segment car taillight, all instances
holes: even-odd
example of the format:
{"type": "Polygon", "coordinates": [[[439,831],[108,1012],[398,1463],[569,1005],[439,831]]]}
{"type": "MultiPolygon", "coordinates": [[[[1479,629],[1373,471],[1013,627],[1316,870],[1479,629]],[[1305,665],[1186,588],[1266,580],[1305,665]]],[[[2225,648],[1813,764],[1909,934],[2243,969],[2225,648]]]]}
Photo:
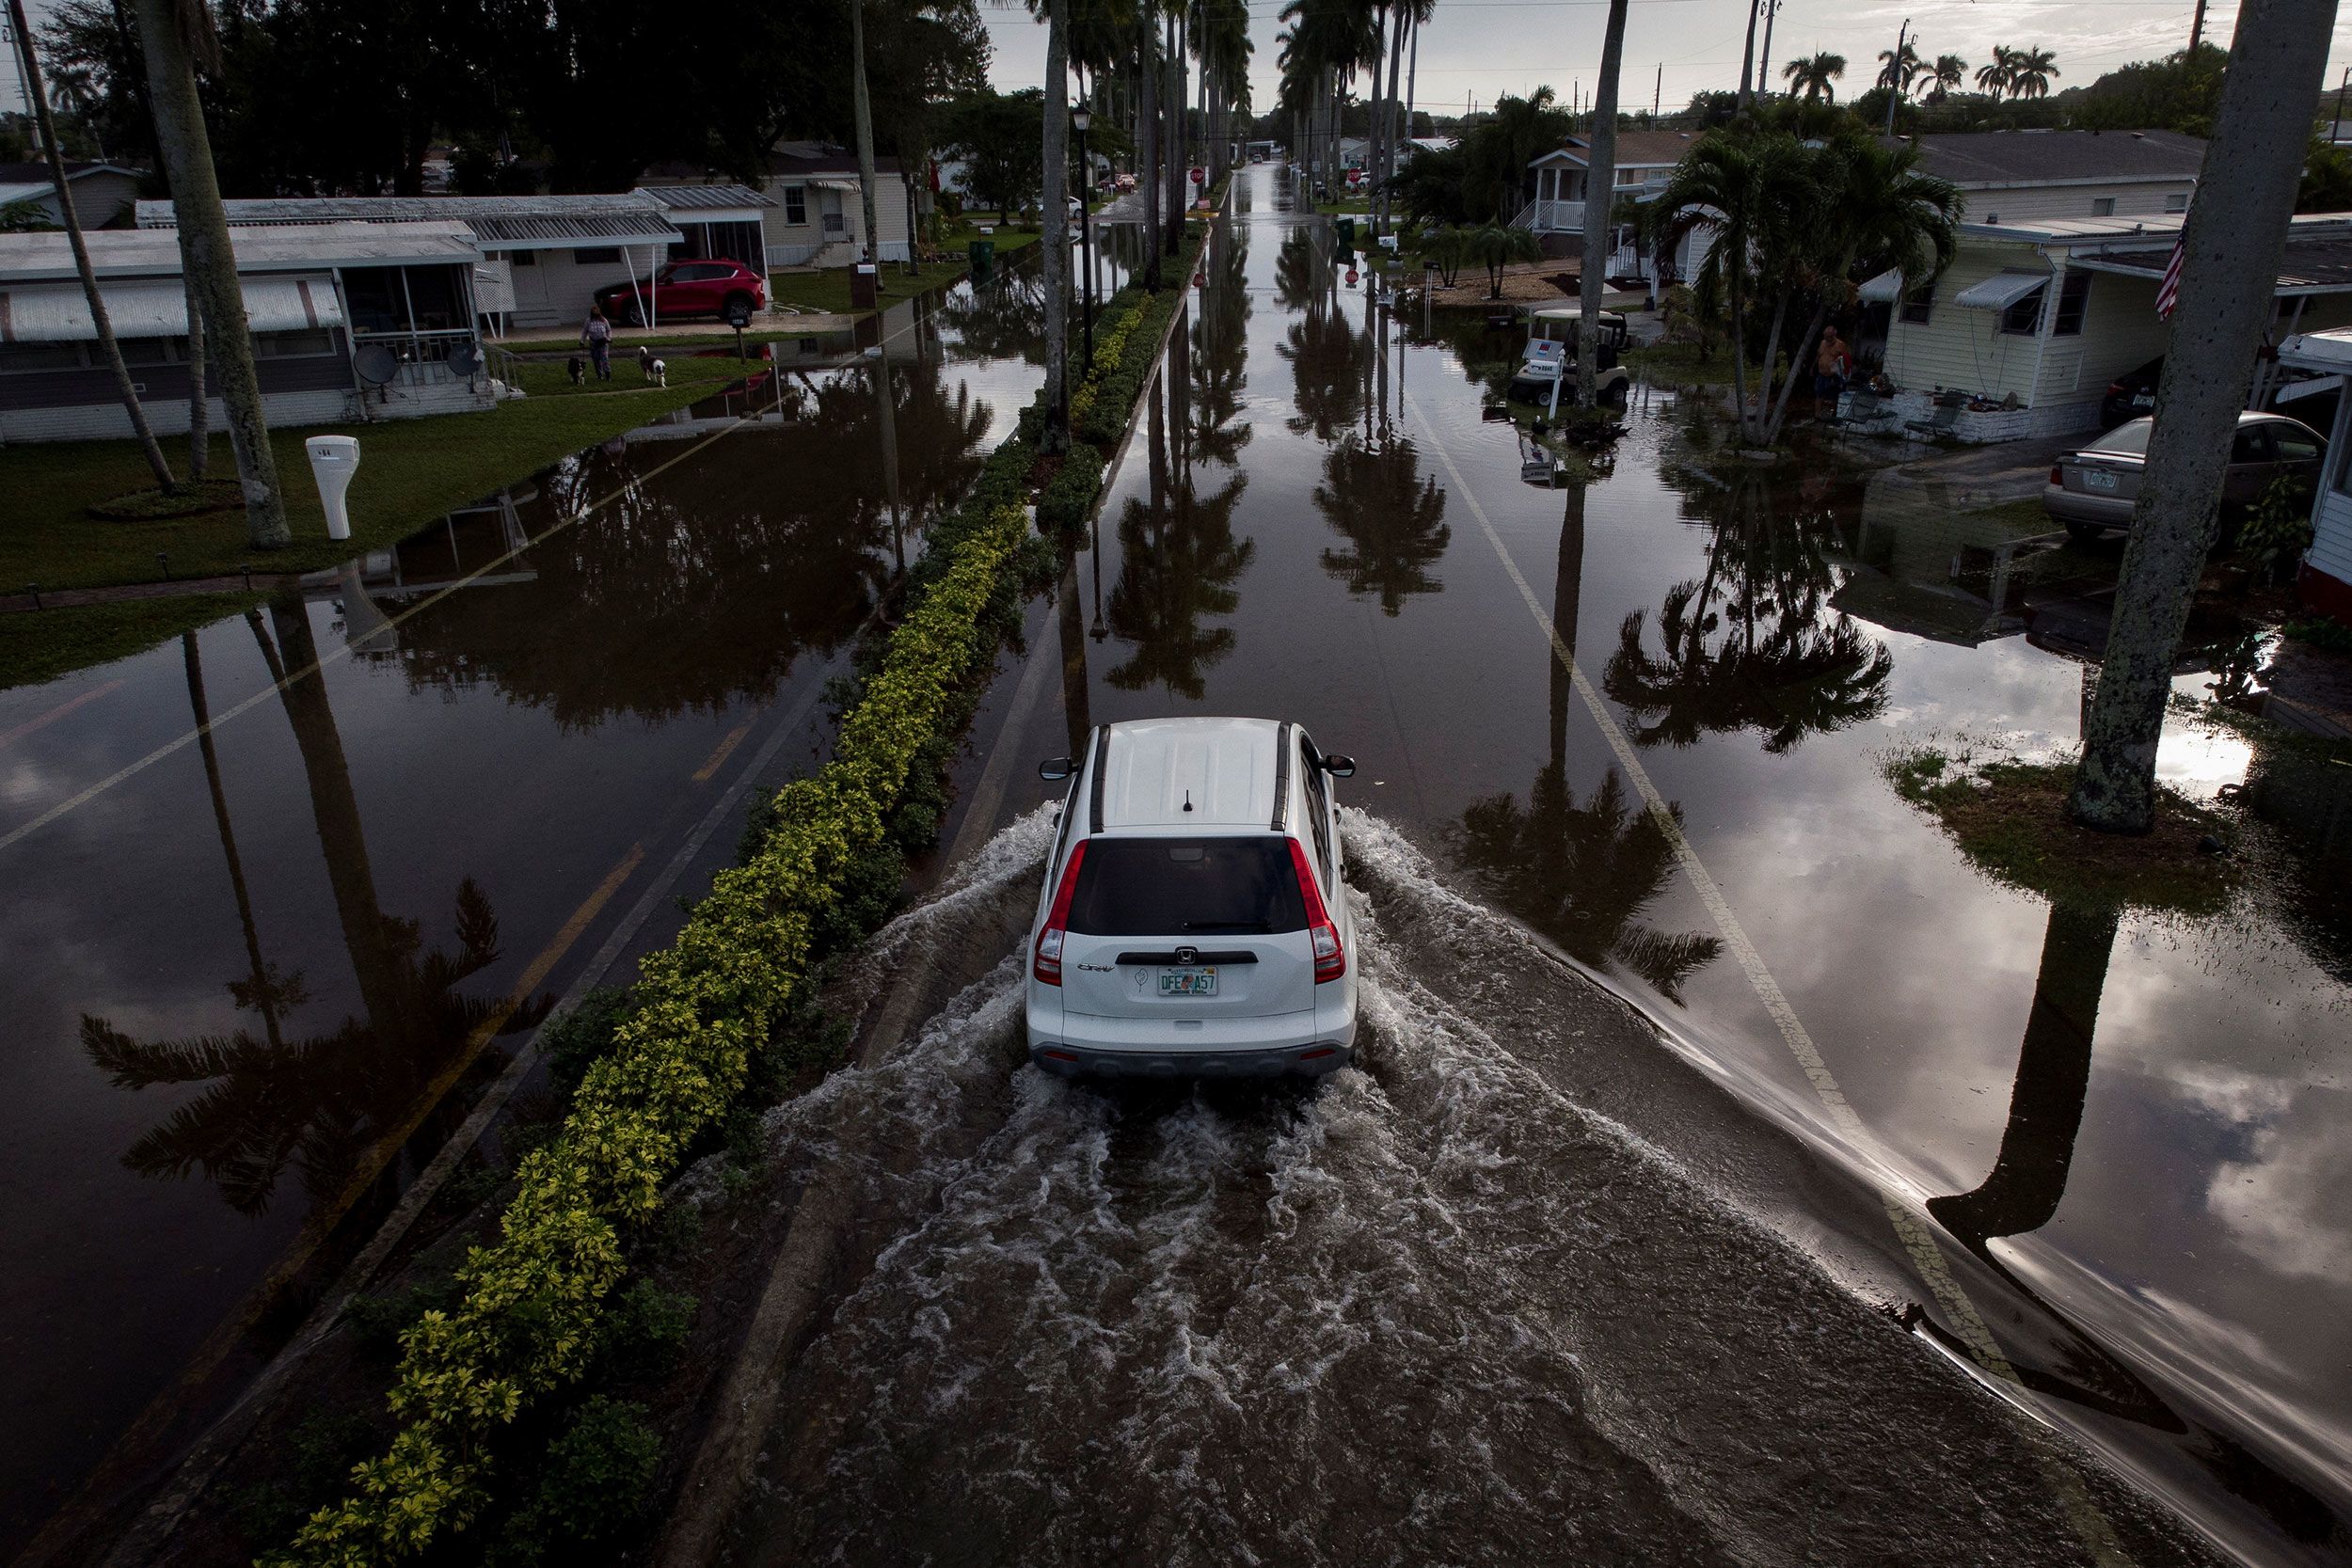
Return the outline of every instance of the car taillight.
{"type": "Polygon", "coordinates": [[[2110,397],[2120,397],[2124,395],[2127,391],[2125,385],[2119,380],[2111,383],[2106,390],[2106,395],[2110,397]]]}
{"type": "Polygon", "coordinates": [[[1343,945],[1330,919],[1311,868],[1302,843],[1291,838],[1289,845],[1306,912],[1314,958],[1314,980],[1319,984],[1342,978],[1346,972],[1346,959],[1343,945]]]}
{"type": "Polygon", "coordinates": [[[2049,481],[2050,484],[2062,487],[2064,483],[2062,464],[2054,463],[2050,472],[2049,481]]]}
{"type": "Polygon", "coordinates": [[[1087,843],[1082,840],[1073,849],[1045,924],[1038,935],[1033,955],[1033,975],[1040,982],[1057,986],[1062,983],[1062,958],[1069,911],[1073,903],[1087,843]]]}

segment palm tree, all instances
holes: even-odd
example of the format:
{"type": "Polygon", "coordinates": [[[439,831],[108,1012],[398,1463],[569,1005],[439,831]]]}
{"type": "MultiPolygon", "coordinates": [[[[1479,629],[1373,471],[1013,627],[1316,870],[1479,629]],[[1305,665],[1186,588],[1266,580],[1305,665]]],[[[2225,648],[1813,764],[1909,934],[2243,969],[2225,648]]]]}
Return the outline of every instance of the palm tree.
{"type": "MultiPolygon", "coordinates": [[[[1802,211],[1810,202],[1804,152],[1794,138],[1779,132],[1737,138],[1718,132],[1702,138],[1678,163],[1658,205],[1666,214],[1660,241],[1669,248],[1692,230],[1708,230],[1713,240],[1693,281],[1703,314],[1710,318],[1727,309],[1734,356],[1734,389],[1742,433],[1753,440],[1762,440],[1762,407],[1750,410],[1746,331],[1750,305],[1759,286],[1772,282],[1771,268],[1785,267],[1803,233],[1802,211]]],[[[1788,295],[1776,293],[1763,372],[1767,392],[1777,354],[1788,295]]]]}
{"type": "Polygon", "coordinates": [[[2220,486],[2258,345],[2273,318],[2275,286],[2336,10],[2334,0],[2248,0],[2239,14],[2217,120],[2182,243],[2183,272],[2156,407],[2156,428],[2122,564],[2115,611],[2069,806],[2074,820],[2105,832],[2146,833],[2154,823],[2154,762],[2171,691],[2173,664],[2200,576],[2216,535],[2220,486]]]}
{"type": "Polygon", "coordinates": [[[1942,103],[1949,92],[1964,85],[1967,70],[1966,62],[1957,55],[1947,54],[1938,56],[1925,77],[1929,89],[1929,102],[1942,103]]]}
{"type": "Polygon", "coordinates": [[[1875,85],[1899,95],[1908,94],[1916,79],[1926,68],[1923,60],[1914,44],[1906,40],[1899,50],[1889,49],[1879,52],[1881,66],[1875,85]]]}
{"type": "Polygon", "coordinates": [[[40,69],[24,0],[8,0],[9,21],[21,51],[20,62],[57,200],[59,212],[93,323],[101,354],[113,379],[135,436],[159,487],[167,492],[177,488],[175,477],[150,425],[112,327],[110,314],[98,283],[67,172],[48,95],[43,91],[40,69]]]}
{"type": "Polygon", "coordinates": [[[2061,73],[2056,66],[2053,53],[2047,49],[2037,47],[2015,52],[2011,57],[2007,90],[2012,100],[2040,99],[2047,96],[2052,79],[2061,73]]]}
{"type": "Polygon", "coordinates": [[[1486,269],[1489,282],[1489,300],[1502,299],[1502,273],[1512,264],[1542,259],[1541,244],[1532,231],[1505,224],[1487,224],[1469,232],[1465,242],[1469,258],[1486,269]]]}
{"type": "Polygon", "coordinates": [[[1990,61],[1977,70],[1975,79],[1979,89],[1998,98],[2007,95],[2012,77],[2016,53],[2006,46],[1994,46],[1990,61]]]}
{"type": "Polygon", "coordinates": [[[1791,372],[1761,434],[1768,444],[1779,436],[1802,366],[1808,364],[1813,343],[1833,312],[1848,305],[1854,283],[1892,269],[1922,283],[1938,276],[1955,256],[1962,198],[1953,183],[1920,171],[1917,142],[1891,146],[1876,138],[1849,135],[1807,150],[1811,191],[1805,220],[1795,235],[1797,270],[1809,280],[1816,302],[1813,316],[1791,350],[1791,372]]]}
{"type": "Polygon", "coordinates": [[[1606,261],[1613,225],[1614,163],[1618,90],[1628,0],[1610,0],[1605,25],[1603,53],[1589,141],[1582,256],[1580,262],[1580,311],[1577,404],[1588,408],[1596,405],[1600,318],[1606,261]]]}
{"type": "MultiPolygon", "coordinates": [[[[1031,0],[1032,12],[1043,8],[1048,31],[1042,111],[1043,150],[1041,231],[1046,358],[1043,395],[1045,416],[1041,449],[1049,454],[1063,451],[1068,443],[1066,368],[1068,331],[1069,225],[1064,210],[1069,190],[1068,148],[1071,114],[1067,75],[1070,0],[1031,0]]],[[[1079,222],[1091,223],[1091,214],[1082,212],[1079,222]]]]}
{"type": "Polygon", "coordinates": [[[1836,102],[1835,80],[1841,75],[1847,65],[1846,56],[1824,51],[1804,58],[1793,59],[1786,65],[1782,73],[1792,93],[1801,92],[1807,103],[1824,101],[1832,103],[1836,102]]]}
{"type": "Polygon", "coordinates": [[[251,336],[195,77],[199,55],[209,63],[218,53],[210,8],[199,0],[135,0],[138,27],[149,80],[149,99],[175,208],[183,264],[198,289],[211,359],[215,362],[248,521],[249,543],[258,549],[281,548],[292,541],[253,357],[251,336]]]}

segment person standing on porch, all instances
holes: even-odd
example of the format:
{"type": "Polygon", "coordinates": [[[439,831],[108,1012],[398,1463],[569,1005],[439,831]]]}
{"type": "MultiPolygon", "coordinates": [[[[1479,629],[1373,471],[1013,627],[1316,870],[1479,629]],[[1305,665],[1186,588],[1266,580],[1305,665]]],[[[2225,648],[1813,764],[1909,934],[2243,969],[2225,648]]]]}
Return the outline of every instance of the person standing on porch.
{"type": "Polygon", "coordinates": [[[612,327],[601,308],[593,307],[580,334],[580,341],[589,349],[597,379],[608,382],[612,379],[611,359],[612,327]]]}

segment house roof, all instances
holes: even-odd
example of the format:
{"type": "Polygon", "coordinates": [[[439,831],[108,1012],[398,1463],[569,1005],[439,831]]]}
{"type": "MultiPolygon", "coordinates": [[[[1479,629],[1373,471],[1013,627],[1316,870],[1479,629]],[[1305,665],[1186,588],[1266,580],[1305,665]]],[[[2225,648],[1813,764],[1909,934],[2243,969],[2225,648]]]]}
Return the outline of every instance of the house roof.
{"type": "MultiPolygon", "coordinates": [[[[245,228],[232,231],[231,243],[240,274],[312,271],[332,267],[472,262],[480,259],[480,245],[465,224],[447,222],[345,222],[245,228]]],[[[102,277],[180,277],[182,262],[177,234],[169,229],[144,228],[136,230],[96,230],[86,233],[94,271],[102,277]]],[[[11,284],[77,277],[68,236],[62,230],[0,235],[0,281],[11,284]]]]}
{"type": "MultiPolygon", "coordinates": [[[[38,184],[43,191],[52,188],[54,182],[48,164],[43,161],[27,162],[0,162],[0,185],[38,184]]],[[[109,163],[84,163],[69,162],[65,166],[69,182],[98,174],[115,174],[135,179],[144,177],[144,171],[109,163]]]]}
{"type": "Polygon", "coordinates": [[[1995,189],[2054,184],[2196,181],[2203,165],[2204,140],[2170,131],[2029,130],[1934,135],[1919,138],[1922,169],[1967,189],[1995,189]]]}
{"type": "MultiPolygon", "coordinates": [[[[779,142],[771,150],[767,169],[769,182],[795,179],[814,174],[857,174],[858,164],[855,152],[836,146],[808,141],[779,142]]],[[[898,174],[900,166],[897,157],[877,156],[874,165],[877,173],[898,174]]]]}
{"type": "MultiPolygon", "coordinates": [[[[520,196],[353,197],[230,199],[224,203],[231,227],[357,222],[365,223],[460,222],[488,249],[556,249],[636,244],[665,245],[682,237],[668,224],[664,206],[646,194],[524,195],[520,196]]],[[[169,200],[141,200],[136,206],[141,229],[175,229],[177,214],[169,200]]]]}
{"type": "MultiPolygon", "coordinates": [[[[1670,167],[1678,163],[1702,133],[1655,130],[1645,131],[1620,131],[1615,138],[1614,164],[1617,167],[1670,167]]],[[[1561,149],[1532,161],[1534,165],[1556,160],[1582,166],[1588,163],[1590,136],[1581,135],[1570,136],[1561,149]]]]}
{"type": "MultiPolygon", "coordinates": [[[[2352,220],[2342,214],[2333,214],[2335,225],[2313,231],[2290,232],[2281,256],[2276,292],[2279,296],[2338,294],[2352,293],[2352,220]]],[[[2142,248],[2103,247],[2094,253],[2071,257],[2069,265],[2160,280],[2169,261],[2172,245],[2160,245],[2142,248]]]]}
{"type": "Polygon", "coordinates": [[[677,183],[641,185],[633,194],[648,198],[669,211],[707,211],[775,206],[774,200],[753,187],[737,183],[682,182],[677,183]]]}

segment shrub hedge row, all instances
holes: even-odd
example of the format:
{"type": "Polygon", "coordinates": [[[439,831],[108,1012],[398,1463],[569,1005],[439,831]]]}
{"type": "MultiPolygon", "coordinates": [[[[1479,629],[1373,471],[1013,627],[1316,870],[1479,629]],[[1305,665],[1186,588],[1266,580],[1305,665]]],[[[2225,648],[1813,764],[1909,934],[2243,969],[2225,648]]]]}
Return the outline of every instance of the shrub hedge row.
{"type": "MultiPolygon", "coordinates": [[[[489,1503],[495,1441],[528,1407],[579,1379],[599,1343],[599,1316],[626,1271],[625,1239],[655,1214],[663,1184],[744,1086],[755,1055],[806,978],[810,957],[903,812],[937,823],[924,794],[938,791],[940,764],[974,702],[967,681],[1005,617],[1036,540],[1022,508],[1043,410],[1034,405],[991,458],[962,506],[937,522],[909,576],[907,611],[844,718],[833,762],[776,794],[741,864],[721,873],[671,947],[647,957],[609,1044],[583,1071],[557,1135],[524,1157],[494,1245],[473,1247],[458,1272],[455,1307],[425,1311],[402,1337],[404,1355],[389,1402],[400,1425],[387,1453],[356,1465],[347,1496],[312,1515],[274,1564],[372,1565],[411,1557],[477,1519],[489,1503]]],[[[1144,349],[1183,296],[1135,294],[1097,344],[1096,364],[1073,404],[1090,437],[1117,439],[1152,357],[1144,349]]],[[[1041,501],[1082,523],[1101,484],[1103,455],[1076,440],[1041,501]]]]}

